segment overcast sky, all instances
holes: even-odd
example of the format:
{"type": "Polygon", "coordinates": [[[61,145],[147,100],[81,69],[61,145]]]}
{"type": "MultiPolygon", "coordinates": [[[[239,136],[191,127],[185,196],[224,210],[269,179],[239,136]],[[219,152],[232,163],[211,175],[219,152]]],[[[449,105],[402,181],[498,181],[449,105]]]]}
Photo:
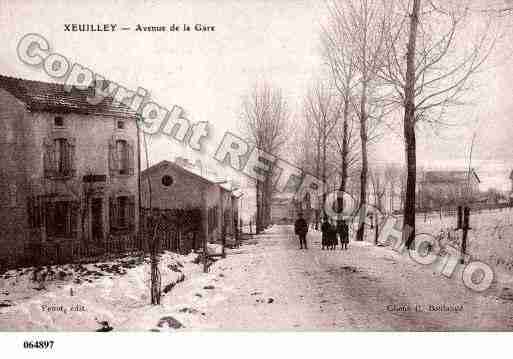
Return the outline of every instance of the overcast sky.
{"type": "MultiPolygon", "coordinates": [[[[44,81],[52,81],[41,69],[35,69],[21,63],[16,56],[16,44],[25,33],[36,32],[46,37],[54,50],[129,88],[145,87],[157,102],[169,108],[176,104],[186,109],[193,121],[209,121],[214,132],[208,144],[206,157],[211,157],[225,130],[239,131],[238,118],[242,96],[257,79],[266,79],[283,88],[293,109],[296,122],[302,95],[322,64],[319,54],[319,32],[326,15],[324,2],[309,0],[255,1],[106,1],[92,0],[79,2],[59,1],[14,1],[0,0],[0,25],[2,29],[2,46],[0,50],[0,72],[7,75],[44,81]],[[203,24],[215,26],[215,32],[141,33],[133,32],[96,33],[64,32],[64,23],[116,24],[133,28],[137,25],[203,24]]],[[[468,125],[441,132],[437,137],[430,132],[418,135],[419,164],[426,167],[445,168],[462,167],[468,165],[466,161],[473,133],[477,129],[473,163],[482,177],[484,190],[490,186],[509,188],[508,174],[513,167],[512,133],[513,90],[511,65],[504,65],[492,69],[482,76],[481,88],[476,94],[476,105],[457,114],[468,125]]],[[[381,144],[373,146],[373,158],[388,161],[403,161],[403,147],[399,134],[387,133],[381,144]]],[[[165,159],[174,159],[175,155],[194,156],[193,151],[188,151],[169,139],[156,137],[151,140],[152,163],[165,159]]]]}

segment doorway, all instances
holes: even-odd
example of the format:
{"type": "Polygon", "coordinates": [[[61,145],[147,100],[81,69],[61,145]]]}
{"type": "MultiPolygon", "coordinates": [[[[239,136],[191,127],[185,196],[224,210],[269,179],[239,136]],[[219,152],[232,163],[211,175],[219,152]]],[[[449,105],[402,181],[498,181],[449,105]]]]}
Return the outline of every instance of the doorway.
{"type": "Polygon", "coordinates": [[[92,238],[95,240],[99,240],[103,239],[103,198],[93,198],[91,203],[92,229],[92,238]]]}

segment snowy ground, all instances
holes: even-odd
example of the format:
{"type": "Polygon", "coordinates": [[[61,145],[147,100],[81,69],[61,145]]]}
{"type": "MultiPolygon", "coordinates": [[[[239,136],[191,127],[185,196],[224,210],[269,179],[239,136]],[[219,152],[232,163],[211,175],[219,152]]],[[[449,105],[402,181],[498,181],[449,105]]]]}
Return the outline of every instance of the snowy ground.
{"type": "Polygon", "coordinates": [[[235,330],[493,330],[513,330],[513,302],[493,291],[482,294],[467,289],[455,274],[452,278],[443,277],[433,268],[420,265],[386,247],[377,247],[367,242],[359,243],[351,242],[349,251],[321,251],[320,246],[320,233],[313,231],[308,235],[309,249],[300,251],[291,226],[274,226],[261,235],[253,237],[237,249],[227,251],[227,257],[214,263],[207,275],[201,272],[202,266],[193,263],[194,256],[184,257],[173,254],[165,254],[161,266],[163,287],[168,283],[177,283],[170,292],[164,295],[160,306],[149,306],[148,289],[148,264],[131,262],[128,268],[118,266],[124,274],[110,273],[108,269],[103,276],[84,272],[80,283],[68,280],[61,283],[54,281],[43,290],[30,289],[36,286],[26,275],[16,276],[19,285],[12,285],[13,277],[0,281],[0,300],[11,299],[13,306],[0,308],[0,330],[80,330],[91,331],[100,328],[99,321],[106,321],[116,330],[168,330],[169,326],[183,326],[184,330],[212,329],[235,330]],[[52,303],[70,308],[77,303],[87,309],[82,312],[44,312],[41,307],[52,303]],[[429,305],[443,305],[451,311],[429,311],[429,305]],[[416,306],[422,306],[423,312],[414,311],[416,306]],[[24,291],[15,288],[30,288],[24,291]]]}
{"type": "Polygon", "coordinates": [[[493,294],[480,294],[470,291],[456,278],[447,279],[429,268],[417,264],[385,247],[376,247],[368,243],[351,243],[348,251],[320,251],[320,234],[316,232],[309,234],[310,250],[300,251],[291,227],[275,226],[265,234],[256,237],[257,244],[243,246],[241,250],[231,253],[225,261],[217,262],[212,271],[222,284],[208,296],[197,302],[197,308],[208,313],[206,323],[197,323],[197,327],[205,326],[223,329],[277,329],[374,330],[394,329],[399,330],[505,330],[513,328],[513,302],[499,298],[493,294]],[[457,312],[428,311],[430,305],[441,305],[454,308],[462,306],[462,310],[457,312]],[[415,312],[415,305],[421,305],[425,312],[415,312]],[[408,305],[409,312],[394,310],[408,305]]]}
{"type": "MultiPolygon", "coordinates": [[[[100,323],[106,322],[110,328],[118,329],[131,328],[127,324],[139,310],[149,311],[149,262],[147,258],[129,256],[115,261],[91,264],[81,264],[49,266],[37,271],[34,267],[9,271],[0,277],[0,330],[41,330],[94,331],[104,326],[100,323]]],[[[165,253],[162,257],[160,267],[163,291],[168,291],[192,273],[200,267],[193,263],[195,256],[182,256],[172,253],[165,253]]],[[[147,324],[141,318],[141,325],[147,324]]]]}
{"type": "MultiPolygon", "coordinates": [[[[490,210],[479,212],[472,212],[470,218],[470,229],[468,233],[468,247],[467,252],[475,258],[492,265],[499,274],[506,274],[513,275],[513,208],[505,208],[498,210],[490,210]]],[[[459,247],[460,243],[461,231],[454,231],[457,221],[455,216],[445,217],[440,218],[436,213],[426,218],[421,215],[417,216],[417,232],[425,232],[436,234],[442,230],[451,232],[451,237],[456,240],[455,245],[459,247]]]]}

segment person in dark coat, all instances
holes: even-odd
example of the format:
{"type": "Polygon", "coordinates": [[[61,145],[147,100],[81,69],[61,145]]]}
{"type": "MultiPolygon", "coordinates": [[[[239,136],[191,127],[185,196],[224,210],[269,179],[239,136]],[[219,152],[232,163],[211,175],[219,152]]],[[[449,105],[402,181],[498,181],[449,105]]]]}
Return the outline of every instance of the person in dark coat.
{"type": "Polygon", "coordinates": [[[349,240],[349,229],[347,224],[345,220],[342,220],[339,224],[338,229],[338,233],[340,238],[341,246],[341,250],[347,249],[348,244],[349,240]]]}
{"type": "Polygon", "coordinates": [[[298,235],[300,244],[300,250],[301,248],[302,250],[304,245],[304,249],[309,249],[307,247],[306,237],[308,230],[308,225],[306,221],[303,217],[302,213],[299,213],[299,217],[295,222],[295,234],[298,235]]]}
{"type": "Polygon", "coordinates": [[[335,250],[337,245],[338,240],[337,239],[337,233],[336,228],[335,226],[330,224],[330,229],[329,227],[328,235],[329,249],[331,250],[335,250]]]}
{"type": "Polygon", "coordinates": [[[331,227],[330,223],[328,222],[327,218],[324,218],[322,223],[321,226],[322,239],[321,240],[321,248],[323,251],[326,247],[327,250],[329,246],[329,234],[331,227]]]}

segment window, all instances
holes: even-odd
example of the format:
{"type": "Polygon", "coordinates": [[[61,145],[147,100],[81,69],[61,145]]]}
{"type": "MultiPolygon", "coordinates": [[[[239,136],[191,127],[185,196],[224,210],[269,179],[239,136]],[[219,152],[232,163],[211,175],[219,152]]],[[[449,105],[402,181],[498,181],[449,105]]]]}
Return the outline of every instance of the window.
{"type": "Polygon", "coordinates": [[[117,140],[116,143],[116,156],[118,163],[117,167],[119,171],[119,174],[126,175],[124,174],[129,174],[129,150],[127,141],[123,140],[117,140]]]}
{"type": "Polygon", "coordinates": [[[129,227],[128,226],[128,220],[129,216],[128,211],[128,197],[124,196],[117,198],[118,204],[117,202],[118,208],[118,227],[123,228],[129,227]]]}
{"type": "Polygon", "coordinates": [[[71,153],[69,143],[67,139],[64,138],[54,139],[55,156],[56,166],[57,173],[61,175],[66,175],[70,173],[71,169],[71,153]]]}
{"type": "Polygon", "coordinates": [[[172,176],[168,175],[164,175],[162,178],[162,184],[166,187],[168,187],[172,185],[174,181],[172,176]]]}
{"type": "Polygon", "coordinates": [[[109,172],[111,177],[115,177],[121,175],[134,175],[134,149],[133,140],[120,138],[116,135],[111,138],[109,142],[109,172]]]}
{"type": "Polygon", "coordinates": [[[75,176],[75,154],[76,142],[75,138],[64,136],[60,136],[58,137],[53,137],[45,138],[43,144],[44,148],[43,155],[43,162],[44,174],[47,178],[75,176]]]}
{"type": "Polygon", "coordinates": [[[47,202],[45,206],[46,224],[47,235],[53,237],[74,237],[78,227],[77,223],[78,215],[78,207],[74,202],[62,200],[64,201],[47,202]]]}
{"type": "Polygon", "coordinates": [[[125,124],[124,121],[119,120],[118,122],[117,120],[117,128],[119,129],[123,129],[125,128],[125,124]]]}
{"type": "Polygon", "coordinates": [[[54,118],[54,126],[57,127],[64,127],[64,119],[62,117],[58,116],[54,118]]]}
{"type": "Polygon", "coordinates": [[[135,219],[135,196],[119,196],[110,199],[110,223],[111,231],[125,231],[134,229],[135,219]]]}
{"type": "Polygon", "coordinates": [[[103,238],[103,198],[92,198],[91,203],[91,226],[92,238],[96,240],[103,238]]]}

